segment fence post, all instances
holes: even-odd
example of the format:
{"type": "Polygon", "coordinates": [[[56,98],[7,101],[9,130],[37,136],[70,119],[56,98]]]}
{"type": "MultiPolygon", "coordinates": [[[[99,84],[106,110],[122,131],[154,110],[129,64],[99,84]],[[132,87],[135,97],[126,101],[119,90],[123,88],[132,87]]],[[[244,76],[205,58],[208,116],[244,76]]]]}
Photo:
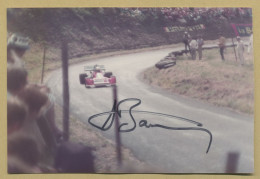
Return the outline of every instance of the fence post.
{"type": "MultiPolygon", "coordinates": [[[[121,166],[122,161],[121,148],[121,142],[119,129],[119,125],[120,125],[117,111],[115,111],[115,132],[116,146],[117,158],[118,166],[121,166]]],[[[114,104],[116,107],[118,102],[117,95],[117,86],[115,85],[113,87],[112,85],[113,94],[113,98],[114,104]]]]}
{"type": "Polygon", "coordinates": [[[46,46],[44,46],[43,55],[42,69],[41,81],[41,85],[43,83],[44,73],[45,60],[46,46]]]}
{"type": "Polygon", "coordinates": [[[229,152],[227,157],[226,166],[226,173],[236,173],[237,171],[238,166],[239,154],[238,152],[229,152]]]}
{"type": "Polygon", "coordinates": [[[62,62],[63,80],[63,137],[65,141],[68,141],[69,139],[69,91],[68,74],[68,46],[66,41],[63,41],[62,44],[62,62]]]}

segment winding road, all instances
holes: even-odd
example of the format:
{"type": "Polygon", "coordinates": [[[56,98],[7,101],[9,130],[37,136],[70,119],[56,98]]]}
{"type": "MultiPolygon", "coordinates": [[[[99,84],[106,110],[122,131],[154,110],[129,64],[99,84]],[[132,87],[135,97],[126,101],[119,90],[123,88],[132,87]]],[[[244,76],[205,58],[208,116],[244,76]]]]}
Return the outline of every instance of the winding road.
{"type": "MultiPolygon", "coordinates": [[[[209,141],[209,135],[203,131],[185,130],[178,131],[159,128],[152,128],[140,127],[138,124],[140,120],[147,120],[148,124],[159,124],[171,127],[196,127],[196,125],[179,120],[146,114],[133,114],[137,124],[136,129],[130,132],[121,133],[121,140],[124,146],[130,149],[137,158],[152,166],[157,168],[156,173],[222,173],[226,172],[227,158],[231,159],[232,166],[236,166],[236,173],[252,173],[254,169],[254,120],[253,116],[235,113],[224,108],[220,108],[195,100],[170,94],[159,89],[152,88],[139,80],[139,74],[144,70],[152,66],[174,49],[163,49],[136,53],[103,58],[69,66],[69,77],[71,113],[79,119],[89,125],[88,118],[92,115],[103,112],[110,111],[113,105],[112,96],[112,88],[101,88],[87,89],[79,83],[79,73],[83,73],[83,66],[87,65],[102,64],[117,77],[118,93],[118,99],[121,100],[128,98],[139,98],[143,102],[134,110],[157,112],[179,116],[193,120],[203,124],[204,128],[210,130],[213,136],[212,146],[207,154],[206,153],[209,141]]],[[[48,83],[56,97],[57,102],[62,104],[62,77],[61,68],[51,74],[48,83]]],[[[112,128],[107,131],[101,131],[93,127],[96,130],[109,139],[114,140],[114,129],[112,128]]],[[[128,128],[133,127],[133,123],[128,114],[124,113],[120,119],[120,123],[129,121],[129,125],[123,127],[128,128]]],[[[135,102],[126,102],[119,107],[123,109],[128,109],[135,102]]],[[[100,125],[104,122],[104,117],[97,120],[100,125]]]]}

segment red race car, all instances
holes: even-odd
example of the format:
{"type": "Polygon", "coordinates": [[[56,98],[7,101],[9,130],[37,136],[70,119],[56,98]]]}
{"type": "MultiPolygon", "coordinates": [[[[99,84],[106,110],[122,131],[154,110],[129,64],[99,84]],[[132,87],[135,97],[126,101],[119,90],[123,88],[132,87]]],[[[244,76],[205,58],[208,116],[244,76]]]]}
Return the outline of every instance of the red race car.
{"type": "Polygon", "coordinates": [[[105,69],[104,65],[95,65],[93,66],[84,66],[84,71],[87,73],[83,73],[79,75],[80,84],[85,85],[86,88],[95,87],[102,87],[116,85],[116,78],[117,77],[113,76],[112,72],[106,72],[105,69]]]}

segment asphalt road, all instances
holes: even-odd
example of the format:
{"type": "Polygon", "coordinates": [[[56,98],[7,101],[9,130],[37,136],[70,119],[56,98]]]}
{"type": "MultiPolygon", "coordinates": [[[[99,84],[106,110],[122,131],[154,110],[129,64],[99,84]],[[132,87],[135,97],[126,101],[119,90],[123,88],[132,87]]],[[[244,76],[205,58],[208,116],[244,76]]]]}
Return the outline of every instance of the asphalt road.
{"type": "MultiPolygon", "coordinates": [[[[196,127],[196,125],[179,120],[146,114],[133,114],[137,125],[134,131],[121,133],[121,138],[123,145],[131,150],[138,159],[158,169],[153,172],[160,173],[223,173],[227,171],[227,162],[239,173],[250,173],[254,171],[254,120],[253,116],[235,113],[223,108],[218,108],[208,104],[176,95],[172,95],[159,89],[152,88],[145,84],[139,80],[139,74],[147,68],[152,66],[174,49],[164,49],[151,51],[104,58],[73,65],[69,67],[69,75],[70,97],[71,112],[79,119],[89,125],[88,118],[92,115],[103,112],[110,111],[113,105],[111,88],[103,88],[87,89],[79,83],[79,73],[83,73],[83,65],[89,65],[100,64],[105,65],[108,71],[112,71],[117,78],[118,92],[118,99],[121,100],[128,98],[138,98],[142,100],[141,105],[137,106],[134,110],[142,110],[179,116],[193,120],[202,123],[204,128],[208,129],[213,134],[213,139],[211,147],[208,153],[206,154],[209,141],[209,135],[203,131],[185,130],[178,131],[160,128],[145,128],[138,125],[140,120],[146,120],[150,124],[159,124],[170,127],[196,127]]],[[[51,74],[48,83],[56,97],[57,102],[62,103],[62,74],[60,69],[51,74]]],[[[133,122],[130,118],[128,113],[124,113],[120,119],[120,123],[129,122],[123,129],[128,129],[134,126],[133,122]]],[[[107,138],[114,140],[114,127],[106,131],[99,131],[107,138]]],[[[126,102],[120,106],[120,109],[128,109],[135,102],[126,102]]],[[[96,118],[96,123],[100,125],[104,122],[104,117],[96,118]]]]}

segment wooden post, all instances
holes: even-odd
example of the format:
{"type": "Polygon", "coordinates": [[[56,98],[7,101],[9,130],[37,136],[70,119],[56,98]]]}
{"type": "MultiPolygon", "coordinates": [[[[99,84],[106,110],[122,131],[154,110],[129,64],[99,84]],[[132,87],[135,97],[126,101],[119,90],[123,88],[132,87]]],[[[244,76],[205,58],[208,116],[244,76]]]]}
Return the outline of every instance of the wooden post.
{"type": "Polygon", "coordinates": [[[235,152],[232,152],[228,153],[226,164],[226,171],[224,172],[229,173],[235,173],[237,172],[238,164],[239,157],[239,153],[235,152]]]}
{"type": "MultiPolygon", "coordinates": [[[[116,146],[117,158],[118,166],[121,166],[122,161],[121,148],[121,142],[119,130],[119,120],[117,111],[115,111],[115,132],[116,146]]],[[[113,97],[114,105],[117,106],[118,99],[117,98],[117,86],[115,85],[116,86],[112,86],[113,93],[113,97]]]]}
{"type": "Polygon", "coordinates": [[[44,72],[45,60],[46,46],[44,46],[43,55],[42,69],[41,82],[42,85],[44,77],[44,72]]]}
{"type": "Polygon", "coordinates": [[[68,141],[69,139],[69,91],[68,74],[68,46],[66,41],[63,41],[62,44],[62,62],[63,80],[63,135],[64,141],[68,141]]]}

